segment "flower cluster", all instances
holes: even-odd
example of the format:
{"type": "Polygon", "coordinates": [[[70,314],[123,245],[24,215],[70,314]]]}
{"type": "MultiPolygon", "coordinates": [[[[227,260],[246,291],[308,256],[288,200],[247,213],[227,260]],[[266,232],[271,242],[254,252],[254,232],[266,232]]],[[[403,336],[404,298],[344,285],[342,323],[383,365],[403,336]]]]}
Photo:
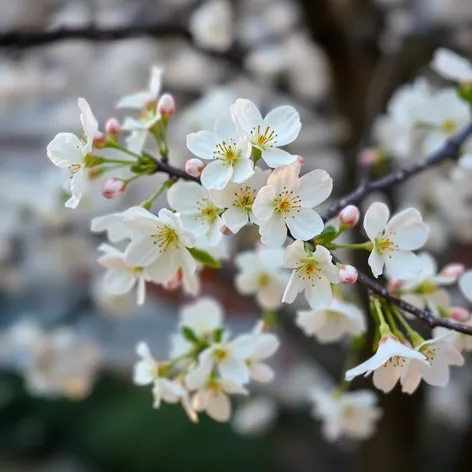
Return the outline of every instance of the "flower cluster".
{"type": "MultiPolygon", "coordinates": [[[[156,409],[164,402],[181,404],[193,422],[202,411],[217,421],[229,421],[231,413],[230,395],[247,395],[250,381],[269,383],[275,374],[266,363],[280,345],[275,335],[267,332],[271,316],[284,304],[293,304],[301,292],[305,297],[296,311],[295,324],[322,344],[348,340],[352,356],[357,356],[368,325],[367,314],[375,320],[378,350],[372,357],[354,368],[351,355],[343,383],[330,391],[317,388],[313,393],[314,416],[323,420],[325,433],[329,439],[370,437],[380,414],[375,395],[365,391],[347,392],[348,382],[362,374],[373,374],[373,383],[380,391],[389,392],[400,382],[403,392],[414,393],[422,379],[432,386],[447,385],[450,367],[464,364],[462,350],[472,350],[470,339],[450,330],[436,332],[427,341],[411,326],[408,313],[417,309],[448,326],[471,326],[468,309],[453,305],[445,288],[457,282],[465,297],[472,300],[472,273],[459,264],[448,264],[438,273],[435,261],[429,253],[414,253],[427,244],[431,229],[417,208],[406,208],[391,216],[387,204],[373,202],[362,216],[355,196],[342,200],[333,219],[325,218],[318,208],[332,196],[333,180],[325,170],[315,169],[302,174],[304,159],[284,148],[294,142],[302,129],[299,114],[292,106],[280,106],[264,115],[250,100],[238,98],[211,128],[187,135],[186,146],[190,153],[184,169],[172,166],[167,134],[169,121],[176,109],[172,96],[161,93],[162,70],[154,66],[147,90],[122,98],[117,108],[132,111],[121,123],[112,117],[105,125],[103,134],[86,100],[79,99],[83,137],[61,132],[48,146],[47,155],[56,166],[68,169],[71,196],[65,205],[74,209],[93,181],[118,168],[128,172],[126,179],[114,177],[103,182],[102,195],[109,200],[123,196],[129,184],[145,176],[165,174],[165,178],[154,194],[136,206],[93,219],[91,231],[107,233],[108,242],[100,244],[98,262],[106,269],[103,286],[110,295],[121,295],[136,289],[137,304],[144,304],[147,284],[158,284],[166,290],[182,289],[191,296],[199,295],[203,268],[218,268],[228,255],[225,249],[228,239],[248,226],[258,228],[257,246],[229,257],[236,265],[235,287],[242,295],[253,295],[264,315],[251,332],[232,337],[224,326],[222,309],[214,299],[202,298],[182,308],[178,332],[173,335],[170,355],[162,363],[155,360],[147,343],[139,342],[133,381],[138,385],[151,386],[156,409]],[[343,248],[368,252],[368,262],[374,279],[368,279],[376,294],[371,293],[368,313],[355,303],[347,286],[366,279],[355,267],[338,262],[336,251],[343,248]],[[344,245],[344,239],[362,218],[366,240],[344,245]],[[157,148],[159,157],[147,150],[149,140],[157,148]],[[158,211],[151,211],[161,195],[165,196],[158,211]]],[[[397,94],[376,127],[381,150],[371,151],[376,157],[389,153],[405,159],[416,150],[423,154],[437,151],[470,117],[469,105],[452,90],[433,91],[421,80],[397,94]]],[[[432,67],[464,84],[468,83],[471,67],[445,51],[439,51],[432,67]]],[[[259,405],[262,417],[272,419],[274,414],[271,404],[263,402],[259,405]]],[[[459,152],[461,165],[472,167],[462,147],[459,152]]],[[[400,170],[391,181],[405,178],[400,170]]]]}

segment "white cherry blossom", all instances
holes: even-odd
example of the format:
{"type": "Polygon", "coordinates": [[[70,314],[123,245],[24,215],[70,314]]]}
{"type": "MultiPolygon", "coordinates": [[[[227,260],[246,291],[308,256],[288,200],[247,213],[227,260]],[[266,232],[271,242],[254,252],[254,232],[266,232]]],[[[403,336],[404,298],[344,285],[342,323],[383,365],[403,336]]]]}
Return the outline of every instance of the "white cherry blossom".
{"type": "Polygon", "coordinates": [[[167,197],[170,206],[181,214],[181,219],[185,229],[190,232],[197,238],[199,243],[210,245],[216,245],[223,238],[219,228],[223,221],[219,215],[219,210],[212,201],[207,190],[195,182],[183,182],[179,181],[168,190],[167,197]]]}
{"type": "Polygon", "coordinates": [[[310,398],[313,403],[313,416],[322,421],[322,432],[326,439],[330,441],[336,441],[343,438],[364,440],[374,435],[376,423],[382,415],[382,411],[377,405],[378,399],[374,392],[367,390],[360,390],[352,392],[341,393],[336,391],[327,391],[319,389],[313,389],[311,393],[310,398]]]}
{"type": "Polygon", "coordinates": [[[115,243],[131,238],[133,231],[124,224],[124,212],[117,212],[108,214],[92,219],[90,228],[92,232],[101,232],[106,231],[109,242],[115,243]]]}
{"type": "Polygon", "coordinates": [[[215,189],[220,190],[224,189],[229,182],[242,183],[251,177],[254,173],[254,164],[251,158],[252,148],[251,144],[247,138],[239,136],[234,124],[228,116],[216,121],[213,131],[201,131],[187,135],[187,147],[194,155],[202,159],[211,160],[209,164],[205,166],[201,174],[201,181],[203,186],[208,189],[215,189]]]}
{"type": "Polygon", "coordinates": [[[236,256],[235,262],[239,272],[236,277],[235,282],[237,288],[239,292],[246,295],[255,294],[258,303],[262,308],[270,310],[276,309],[282,305],[282,297],[286,285],[288,281],[288,272],[283,269],[283,260],[284,252],[283,248],[269,248],[262,246],[255,251],[247,251],[240,253],[236,256]]]}
{"type": "Polygon", "coordinates": [[[237,434],[255,436],[263,434],[267,432],[273,424],[277,414],[277,404],[269,398],[263,397],[257,397],[251,399],[238,408],[235,413],[232,421],[232,425],[237,434]]]}
{"type": "MultiPolygon", "coordinates": [[[[223,319],[223,310],[217,301],[208,297],[202,297],[194,302],[183,307],[180,312],[180,316],[179,327],[190,327],[197,336],[197,337],[202,338],[212,335],[214,331],[222,327],[223,319]]],[[[171,354],[172,358],[178,357],[186,353],[192,348],[192,344],[184,338],[182,334],[178,333],[171,338],[172,343],[171,354]]]]}
{"type": "Polygon", "coordinates": [[[369,238],[374,245],[368,261],[374,276],[377,277],[383,273],[384,265],[392,278],[404,280],[419,278],[422,268],[420,259],[411,251],[420,248],[427,240],[429,233],[429,227],[422,220],[421,214],[416,209],[410,208],[403,211],[394,216],[389,221],[390,213],[388,208],[385,204],[377,202],[370,206],[365,215],[364,222],[364,228],[369,238]]]}
{"type": "Polygon", "coordinates": [[[65,205],[67,208],[75,208],[79,205],[80,200],[89,187],[89,183],[86,168],[86,158],[92,151],[94,138],[100,134],[98,130],[98,122],[93,114],[89,105],[85,99],[79,97],[78,104],[81,112],[80,117],[84,133],[85,143],[80,140],[77,136],[71,133],[59,133],[47,147],[47,154],[52,163],[61,168],[67,168],[70,172],[70,190],[72,195],[65,205]]]}
{"type": "Polygon", "coordinates": [[[255,339],[251,336],[243,335],[236,338],[232,342],[223,341],[212,345],[199,354],[197,366],[190,370],[186,377],[186,385],[192,390],[202,387],[210,378],[211,373],[215,367],[221,380],[232,382],[236,385],[242,386],[249,382],[250,376],[250,371],[245,359],[250,358],[254,352],[255,346],[255,339]]]}
{"type": "Polygon", "coordinates": [[[303,241],[297,240],[285,249],[284,260],[284,266],[288,268],[294,269],[291,275],[283,296],[282,301],[286,303],[292,303],[295,299],[298,293],[304,290],[306,298],[311,308],[316,309],[328,308],[332,302],[332,296],[331,283],[339,283],[338,269],[332,262],[332,257],[329,251],[321,245],[317,245],[314,253],[305,249],[303,241]]]}
{"type": "Polygon", "coordinates": [[[122,125],[122,130],[131,132],[126,138],[126,144],[128,149],[136,154],[141,154],[147,136],[149,132],[159,121],[161,116],[153,106],[152,108],[144,109],[138,118],[132,117],[126,117],[122,125]]]}
{"type": "Polygon", "coordinates": [[[209,379],[194,394],[191,399],[191,405],[194,410],[198,412],[205,411],[213,420],[220,422],[226,422],[230,419],[231,413],[231,404],[228,395],[236,394],[241,395],[246,395],[249,393],[246,389],[231,382],[220,379],[209,379]]]}
{"type": "Polygon", "coordinates": [[[312,209],[325,201],[331,193],[333,183],[331,177],[323,170],[314,170],[299,178],[300,166],[298,161],[292,164],[275,169],[268,179],[267,186],[262,187],[257,195],[253,205],[253,212],[259,225],[263,243],[271,247],[281,246],[285,241],[287,234],[287,226],[295,239],[308,240],[321,233],[325,227],[320,215],[312,209]]]}
{"type": "MultiPolygon", "coordinates": [[[[435,338],[440,338],[454,346],[455,349],[459,352],[472,352],[472,336],[456,331],[452,331],[442,327],[438,327],[433,329],[433,334],[435,338]]],[[[466,326],[472,327],[472,319],[469,318],[468,322],[462,323],[466,326]]]]}
{"type": "Polygon", "coordinates": [[[301,124],[298,112],[292,106],[282,106],[273,110],[263,119],[261,114],[256,105],[252,102],[248,100],[239,98],[230,108],[232,118],[238,129],[241,135],[247,138],[255,148],[261,151],[261,156],[268,166],[273,168],[293,163],[297,160],[297,156],[280,149],[280,146],[284,146],[294,141],[297,137],[301,128],[301,124]]]}
{"type": "Polygon", "coordinates": [[[142,91],[131,94],[124,97],[116,104],[117,108],[135,109],[140,110],[145,108],[150,104],[155,104],[156,101],[161,90],[163,69],[157,66],[152,66],[147,90],[142,91]]]}
{"type": "Polygon", "coordinates": [[[158,217],[141,207],[133,207],[124,212],[124,224],[133,231],[131,241],[125,252],[125,262],[133,267],[146,267],[149,275],[155,283],[164,283],[170,280],[178,270],[182,269],[183,277],[190,277],[195,273],[196,263],[186,247],[193,247],[194,237],[184,229],[179,215],[165,209],[160,209],[158,217]]]}
{"type": "Polygon", "coordinates": [[[328,308],[316,310],[302,310],[297,312],[296,324],[308,335],[313,335],[320,343],[329,343],[338,341],[347,334],[355,336],[365,332],[366,328],[366,323],[364,315],[360,309],[355,305],[344,301],[335,297],[328,308]]]}
{"type": "Polygon", "coordinates": [[[241,184],[229,182],[223,190],[210,190],[209,194],[214,204],[219,208],[225,210],[221,216],[225,225],[235,234],[249,222],[257,222],[253,213],[253,205],[257,194],[262,187],[266,185],[268,176],[271,171],[264,171],[257,167],[254,170],[254,175],[241,184]]]}
{"type": "Polygon", "coordinates": [[[365,374],[368,375],[373,372],[373,383],[376,388],[386,393],[390,392],[393,389],[400,378],[404,367],[407,360],[412,359],[419,361],[428,367],[430,365],[425,355],[418,351],[407,347],[400,342],[396,337],[388,335],[382,337],[379,342],[377,352],[370,358],[356,367],[347,371],[345,375],[345,380],[350,381],[355,377],[365,374]]]}
{"type": "Polygon", "coordinates": [[[462,83],[472,83],[472,65],[468,60],[448,49],[440,48],[434,54],[431,64],[432,69],[440,75],[450,80],[453,80],[462,83]]]}
{"type": "Polygon", "coordinates": [[[422,379],[430,385],[438,387],[445,387],[449,382],[450,373],[448,368],[453,365],[458,366],[462,366],[465,361],[461,354],[451,343],[443,338],[453,333],[446,333],[445,335],[425,341],[415,348],[415,350],[425,355],[430,365],[426,366],[425,364],[414,359],[407,360],[403,368],[401,375],[401,383],[403,392],[411,394],[418,388],[422,379]]]}
{"type": "Polygon", "coordinates": [[[117,249],[107,244],[101,244],[98,249],[104,253],[98,260],[99,264],[108,269],[104,279],[104,289],[111,295],[121,295],[129,292],[136,286],[137,300],[137,305],[144,305],[146,288],[146,281],[153,280],[148,273],[148,268],[140,267],[133,267],[128,265],[125,261],[125,254],[117,249]]]}

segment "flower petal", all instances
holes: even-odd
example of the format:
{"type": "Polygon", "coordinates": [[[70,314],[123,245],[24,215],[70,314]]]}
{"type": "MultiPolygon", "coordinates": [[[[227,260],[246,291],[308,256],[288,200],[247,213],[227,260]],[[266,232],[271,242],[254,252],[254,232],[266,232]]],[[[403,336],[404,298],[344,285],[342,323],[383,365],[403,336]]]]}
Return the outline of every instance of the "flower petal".
{"type": "Polygon", "coordinates": [[[364,218],[364,228],[368,237],[372,241],[385,229],[389,218],[390,214],[388,207],[384,203],[376,202],[371,205],[367,211],[364,218]]]}
{"type": "Polygon", "coordinates": [[[326,277],[320,275],[320,278],[316,279],[311,285],[307,285],[305,289],[305,295],[307,300],[309,304],[312,309],[319,309],[328,308],[331,304],[333,299],[332,294],[331,285],[326,277]]]}
{"type": "Polygon", "coordinates": [[[230,107],[230,111],[233,121],[241,133],[241,134],[249,137],[253,129],[259,125],[262,125],[263,120],[261,114],[255,104],[249,100],[240,98],[230,107]]]}
{"type": "Polygon", "coordinates": [[[261,156],[268,166],[272,168],[276,168],[284,165],[288,165],[293,163],[297,161],[297,156],[289,153],[288,152],[278,148],[271,148],[263,150],[261,156]]]}
{"type": "Polygon", "coordinates": [[[393,239],[396,244],[402,249],[407,250],[414,250],[424,245],[429,235],[429,227],[424,223],[423,223],[421,215],[417,209],[409,208],[399,213],[393,217],[388,224],[387,228],[395,233],[393,239]]]}
{"type": "Polygon", "coordinates": [[[167,199],[170,206],[172,208],[184,215],[196,215],[200,213],[197,207],[198,203],[203,201],[208,195],[206,191],[196,182],[184,182],[180,181],[173,185],[167,192],[167,199]]]}
{"type": "Polygon", "coordinates": [[[309,240],[323,231],[324,227],[324,222],[317,212],[309,208],[301,208],[294,212],[286,218],[286,223],[293,237],[293,238],[301,240],[309,240]]]}
{"type": "Polygon", "coordinates": [[[300,117],[299,114],[293,106],[281,106],[268,113],[263,122],[263,127],[268,126],[277,133],[276,146],[282,146],[287,145],[295,140],[299,134],[301,127],[300,117]]]}
{"type": "Polygon", "coordinates": [[[226,226],[234,233],[236,233],[243,227],[248,223],[249,219],[248,214],[244,211],[239,208],[231,207],[221,216],[226,226]]]}
{"type": "Polygon", "coordinates": [[[83,146],[78,137],[71,133],[58,133],[55,137],[49,144],[47,147],[47,154],[52,163],[57,166],[63,168],[69,167],[70,164],[83,164],[83,160],[84,156],[83,151],[83,146]]]}
{"type": "Polygon", "coordinates": [[[394,279],[407,280],[420,278],[422,268],[422,264],[418,257],[413,253],[409,251],[395,251],[389,257],[385,258],[386,269],[390,277],[394,279]]]}
{"type": "Polygon", "coordinates": [[[242,159],[241,157],[233,168],[232,182],[241,183],[246,181],[254,175],[254,162],[250,159],[242,159]]]}
{"type": "Polygon", "coordinates": [[[267,221],[261,222],[259,229],[260,234],[262,243],[270,247],[278,247],[283,245],[286,239],[287,235],[287,230],[285,224],[284,217],[279,213],[274,213],[272,217],[267,221]]]}
{"type": "Polygon", "coordinates": [[[189,134],[187,137],[187,148],[196,156],[203,159],[210,160],[215,158],[214,154],[217,150],[217,145],[222,141],[221,137],[217,134],[213,132],[209,131],[198,131],[200,132],[189,134]]]}
{"type": "Polygon", "coordinates": [[[300,184],[297,192],[302,201],[302,207],[312,208],[324,202],[331,194],[333,186],[333,180],[326,171],[317,169],[310,172],[304,175],[300,178],[300,184]]]}
{"type": "Polygon", "coordinates": [[[233,174],[233,167],[227,163],[220,160],[214,160],[209,164],[205,167],[201,175],[201,181],[203,186],[208,189],[213,189],[220,190],[224,189],[230,180],[233,174]]]}

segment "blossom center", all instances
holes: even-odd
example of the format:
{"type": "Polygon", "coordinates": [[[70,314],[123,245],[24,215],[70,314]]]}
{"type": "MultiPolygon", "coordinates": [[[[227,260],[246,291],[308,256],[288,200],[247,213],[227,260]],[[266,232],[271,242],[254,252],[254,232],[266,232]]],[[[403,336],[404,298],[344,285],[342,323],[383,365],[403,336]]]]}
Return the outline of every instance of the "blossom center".
{"type": "Polygon", "coordinates": [[[246,212],[250,212],[252,210],[252,206],[254,202],[257,191],[252,189],[248,186],[245,187],[238,190],[240,191],[234,193],[235,199],[234,206],[238,207],[246,212]]]}
{"type": "Polygon", "coordinates": [[[269,274],[265,273],[261,273],[258,278],[258,283],[259,287],[264,287],[268,285],[270,281],[270,277],[269,274]]]}
{"type": "Polygon", "coordinates": [[[436,356],[437,352],[438,349],[433,346],[422,347],[421,351],[425,356],[428,362],[429,362],[431,365],[434,360],[436,356]]]}
{"type": "Polygon", "coordinates": [[[390,257],[389,253],[397,251],[400,247],[394,243],[392,238],[396,233],[390,230],[388,232],[384,232],[375,238],[375,247],[380,255],[387,255],[390,257]]]}
{"type": "MultiPolygon", "coordinates": [[[[211,223],[215,221],[218,215],[218,210],[206,197],[200,201],[197,201],[196,206],[200,214],[200,218],[207,220],[211,223]]],[[[197,217],[194,218],[197,219],[197,217]]]]}
{"type": "Polygon", "coordinates": [[[393,356],[387,360],[383,366],[384,367],[388,367],[388,366],[396,368],[400,368],[404,366],[405,360],[403,357],[399,356],[393,356]]]}
{"type": "Polygon", "coordinates": [[[250,133],[251,141],[255,146],[260,148],[264,150],[275,146],[277,142],[278,135],[267,125],[264,130],[259,124],[258,126],[253,128],[250,133]]]}
{"type": "Polygon", "coordinates": [[[444,132],[448,134],[452,134],[456,132],[458,127],[457,128],[457,123],[453,120],[446,120],[442,122],[441,127],[444,132]]]}
{"type": "Polygon", "coordinates": [[[165,251],[169,249],[172,250],[175,248],[179,249],[179,238],[175,230],[167,225],[162,227],[157,227],[159,231],[155,234],[151,234],[152,239],[153,238],[157,240],[152,243],[155,245],[157,245],[160,251],[165,251]]]}
{"type": "Polygon", "coordinates": [[[296,270],[300,279],[312,282],[312,286],[315,279],[321,279],[321,269],[319,265],[315,260],[311,259],[305,259],[300,261],[300,266],[296,270]]]}
{"type": "Polygon", "coordinates": [[[70,178],[72,179],[72,178],[82,167],[82,165],[77,163],[73,163],[75,164],[70,164],[69,167],[71,174],[70,178]]]}
{"type": "MultiPolygon", "coordinates": [[[[284,217],[288,214],[292,212],[299,212],[301,207],[301,200],[298,195],[294,194],[293,190],[288,191],[285,186],[283,191],[278,193],[274,201],[275,212],[276,211],[280,212],[284,217]]],[[[291,218],[294,218],[293,214],[291,218]]]]}
{"type": "Polygon", "coordinates": [[[341,313],[333,310],[328,310],[330,309],[326,310],[326,314],[329,321],[330,322],[334,324],[340,324],[342,321],[344,317],[341,313]]]}
{"type": "Polygon", "coordinates": [[[216,151],[214,151],[214,158],[217,159],[223,160],[232,165],[236,164],[239,159],[241,155],[241,151],[237,147],[236,141],[232,137],[229,144],[225,141],[223,141],[216,146],[216,151]]]}
{"type": "Polygon", "coordinates": [[[216,348],[213,353],[215,358],[218,362],[221,362],[228,358],[228,353],[227,349],[221,348],[216,348]]]}

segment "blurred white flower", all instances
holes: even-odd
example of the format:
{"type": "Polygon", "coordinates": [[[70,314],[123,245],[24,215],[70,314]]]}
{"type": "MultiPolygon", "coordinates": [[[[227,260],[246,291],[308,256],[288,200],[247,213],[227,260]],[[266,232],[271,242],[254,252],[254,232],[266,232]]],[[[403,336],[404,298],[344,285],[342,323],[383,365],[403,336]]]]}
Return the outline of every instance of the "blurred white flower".
{"type": "Polygon", "coordinates": [[[303,241],[297,240],[285,249],[284,260],[284,266],[293,269],[290,279],[287,285],[283,296],[282,301],[288,303],[293,303],[298,293],[304,290],[307,301],[312,309],[320,309],[329,307],[332,302],[332,296],[331,283],[339,283],[338,269],[332,262],[332,257],[329,251],[323,246],[317,245],[315,252],[307,251],[305,249],[303,241]]]}
{"type": "Polygon", "coordinates": [[[376,423],[380,418],[382,413],[381,409],[377,406],[378,401],[377,397],[372,391],[364,390],[343,393],[335,391],[330,392],[319,389],[313,389],[311,395],[311,400],[313,403],[313,416],[322,421],[322,432],[326,439],[330,441],[336,441],[341,438],[358,439],[360,440],[369,438],[374,434],[376,423]]]}
{"type": "Polygon", "coordinates": [[[317,169],[299,177],[300,165],[297,161],[292,164],[275,169],[268,178],[267,186],[262,187],[257,195],[253,205],[253,212],[259,225],[263,243],[270,247],[280,246],[285,242],[288,227],[294,239],[308,240],[321,233],[325,226],[320,216],[313,208],[325,201],[331,193],[333,182],[331,178],[325,171],[317,169]]]}
{"type": "Polygon", "coordinates": [[[201,174],[201,181],[203,186],[208,189],[223,190],[230,180],[236,183],[242,183],[251,177],[254,173],[254,164],[251,158],[252,147],[247,138],[241,138],[238,134],[235,126],[229,116],[216,121],[213,132],[209,131],[201,131],[187,135],[187,147],[193,154],[202,159],[211,160],[211,162],[205,166],[201,174]]]}
{"type": "Polygon", "coordinates": [[[230,108],[232,118],[242,136],[246,137],[256,149],[260,150],[262,159],[266,162],[269,167],[277,167],[295,162],[298,157],[280,149],[280,146],[284,146],[294,141],[297,137],[301,128],[300,118],[298,113],[292,106],[282,106],[273,110],[263,119],[260,112],[254,103],[249,100],[239,98],[230,108]]]}
{"type": "Polygon", "coordinates": [[[366,323],[364,315],[360,309],[355,305],[344,301],[335,297],[328,308],[317,310],[303,310],[297,311],[297,315],[296,324],[308,335],[313,335],[320,343],[329,343],[338,341],[347,334],[355,336],[365,332],[366,328],[366,323]]]}
{"type": "Polygon", "coordinates": [[[368,261],[373,274],[376,278],[383,273],[384,265],[392,278],[403,280],[415,279],[420,276],[422,269],[421,261],[412,251],[424,245],[429,235],[429,228],[422,220],[422,216],[416,209],[410,208],[398,213],[389,220],[390,212],[385,204],[377,202],[370,206],[365,215],[364,222],[364,228],[369,238],[374,245],[368,261]]]}
{"type": "Polygon", "coordinates": [[[266,433],[271,427],[276,419],[277,411],[277,406],[275,402],[268,398],[262,397],[257,397],[251,399],[238,408],[235,412],[232,422],[233,428],[238,434],[252,436],[257,436],[266,433]]]}
{"type": "Polygon", "coordinates": [[[288,272],[283,269],[283,260],[284,250],[281,248],[269,248],[262,246],[254,251],[247,251],[240,253],[236,256],[235,262],[239,271],[234,282],[239,292],[246,295],[255,294],[258,303],[263,309],[272,310],[276,309],[281,306],[283,293],[288,280],[288,272]]]}
{"type": "Polygon", "coordinates": [[[231,47],[233,39],[233,19],[232,8],[230,2],[226,0],[208,0],[196,9],[190,17],[189,26],[190,31],[196,44],[202,47],[220,51],[224,51],[231,47]]]}
{"type": "Polygon", "coordinates": [[[150,105],[155,105],[162,86],[162,77],[163,69],[157,66],[152,66],[147,90],[131,94],[124,97],[117,103],[116,107],[119,108],[142,110],[150,105]]]}
{"type": "Polygon", "coordinates": [[[106,231],[109,242],[116,243],[126,239],[131,239],[132,233],[133,231],[124,224],[124,218],[125,212],[117,212],[108,214],[92,219],[90,228],[92,232],[101,232],[106,231]]]}
{"type": "Polygon", "coordinates": [[[465,58],[447,49],[441,48],[435,51],[431,65],[432,69],[440,75],[448,79],[463,83],[468,83],[472,82],[472,64],[465,58]]]}

